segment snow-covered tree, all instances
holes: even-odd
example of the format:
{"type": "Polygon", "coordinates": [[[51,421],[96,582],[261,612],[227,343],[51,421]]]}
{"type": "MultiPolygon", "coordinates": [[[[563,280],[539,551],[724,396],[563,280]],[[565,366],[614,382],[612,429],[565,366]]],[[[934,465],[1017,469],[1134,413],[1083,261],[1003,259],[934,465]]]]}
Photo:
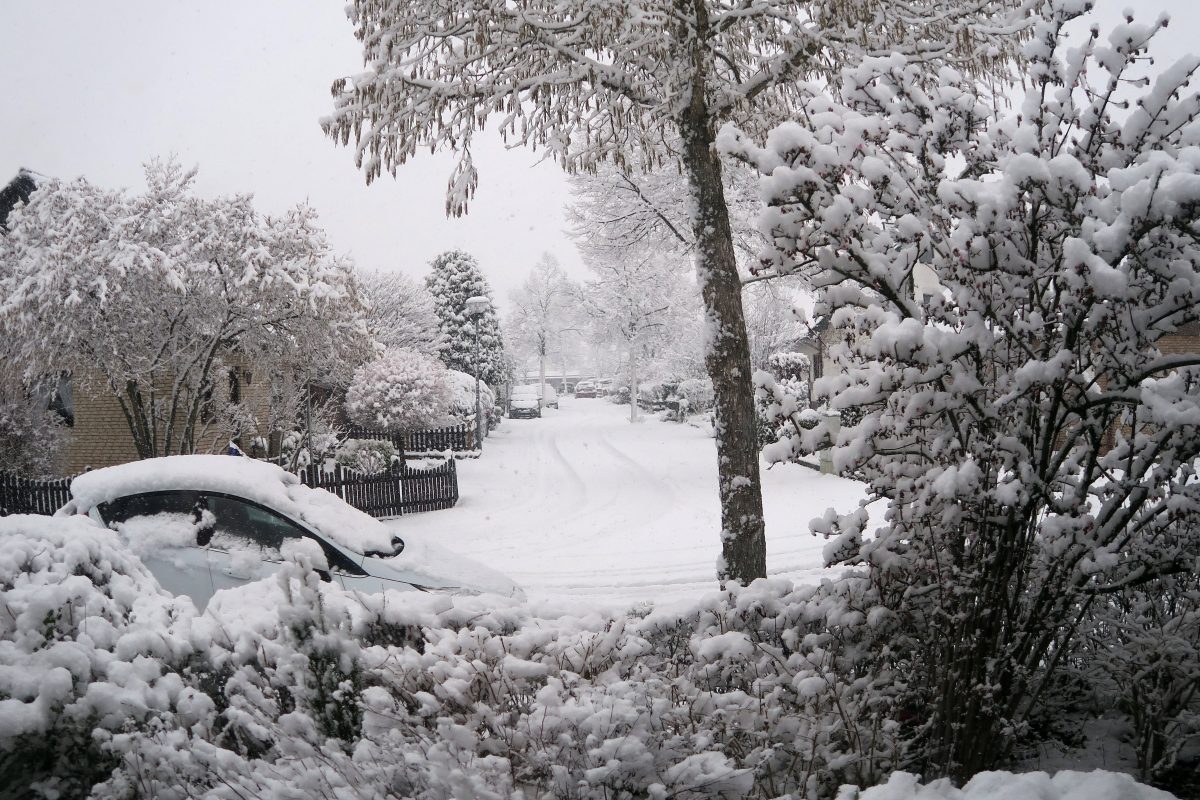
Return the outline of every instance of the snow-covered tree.
{"type": "Polygon", "coordinates": [[[535,355],[539,365],[539,383],[544,386],[545,382],[547,355],[562,348],[562,337],[569,332],[578,330],[580,323],[575,312],[577,305],[571,301],[579,293],[552,254],[545,253],[531,271],[524,283],[511,293],[512,310],[508,320],[508,328],[515,337],[511,344],[535,355]]]}
{"type": "Polygon", "coordinates": [[[398,272],[366,271],[359,273],[359,282],[366,306],[366,320],[373,339],[386,348],[404,348],[435,356],[440,352],[442,336],[432,297],[424,286],[406,274],[398,272]]]}
{"type": "MultiPolygon", "coordinates": [[[[610,253],[634,246],[650,245],[691,257],[695,242],[690,217],[691,200],[686,179],[676,168],[664,167],[644,172],[629,173],[609,164],[602,164],[593,172],[581,172],[569,176],[573,199],[568,209],[573,235],[592,251],[610,253]]],[[[757,228],[757,218],[761,208],[756,173],[735,161],[727,159],[723,163],[724,191],[729,212],[733,242],[744,282],[754,281],[758,255],[767,242],[757,228]]]]}
{"type": "Polygon", "coordinates": [[[837,350],[844,373],[819,380],[816,391],[846,415],[840,432],[824,422],[794,436],[794,452],[813,451],[833,437],[835,466],[868,482],[872,499],[887,505],[886,523],[867,538],[865,508],[815,521],[815,531],[837,536],[826,549],[827,560],[865,567],[859,586],[868,621],[888,627],[886,660],[872,676],[902,725],[909,761],[925,774],[966,776],[999,763],[1036,711],[1057,692],[1056,678],[1092,605],[1177,575],[1195,575],[1200,554],[1200,353],[1173,354],[1164,339],[1200,318],[1200,96],[1187,87],[1200,65],[1195,55],[1146,80],[1146,45],[1160,25],[1126,24],[1067,49],[1062,29],[1089,5],[1077,0],[1042,0],[1027,54],[1026,94],[1015,110],[996,109],[966,75],[948,68],[922,89],[919,66],[901,54],[878,57],[842,74],[843,102],[832,100],[824,85],[798,83],[805,123],[779,126],[760,149],[731,131],[722,143],[763,169],[769,209],[761,224],[774,241],[774,268],[808,270],[821,292],[819,307],[845,335],[837,350]],[[934,291],[914,291],[918,264],[937,278],[934,291]]]}
{"type": "Polygon", "coordinates": [[[492,384],[508,380],[508,363],[494,303],[476,317],[467,310],[467,300],[474,297],[484,297],[492,301],[492,292],[474,257],[460,249],[441,254],[431,262],[431,272],[425,281],[433,300],[443,339],[439,356],[446,367],[475,375],[478,370],[480,379],[492,384]],[[476,350],[476,326],[478,326],[478,354],[476,350]]]}
{"type": "Polygon", "coordinates": [[[195,171],[156,161],[145,166],[147,188],[141,195],[105,190],[82,179],[69,182],[47,180],[9,218],[10,233],[0,241],[0,331],[13,358],[28,380],[69,371],[76,382],[91,381],[111,392],[120,404],[140,457],[191,452],[203,444],[204,432],[216,428],[234,436],[253,422],[246,408],[226,391],[228,370],[249,364],[290,365],[317,364],[323,373],[358,357],[366,338],[351,266],[332,253],[311,209],[300,206],[276,218],[256,212],[248,195],[207,199],[192,194],[195,171]]]}
{"type": "Polygon", "coordinates": [[[773,280],[756,282],[746,287],[744,296],[746,307],[746,320],[751,352],[751,363],[755,370],[772,369],[769,363],[774,354],[788,351],[808,335],[809,329],[804,323],[798,307],[800,293],[791,285],[795,281],[773,280]]]}
{"type": "Polygon", "coordinates": [[[448,413],[450,397],[445,367],[437,360],[412,350],[396,349],[385,352],[382,356],[359,367],[355,372],[346,395],[345,407],[351,422],[368,428],[389,431],[399,431],[437,426],[448,413]]]}
{"type": "Polygon", "coordinates": [[[881,52],[905,53],[932,63],[961,59],[978,71],[997,66],[1017,39],[998,18],[1019,0],[930,0],[918,4],[868,0],[764,0],[752,3],[644,0],[598,5],[592,0],[483,0],[465,5],[457,0],[358,0],[348,10],[364,52],[365,73],[334,81],[335,113],[322,122],[329,136],[344,144],[355,141],[355,159],[369,181],[427,148],[452,148],[460,155],[448,185],[447,211],[463,214],[479,180],[470,152],[474,134],[494,117],[504,139],[544,148],[570,172],[590,172],[606,161],[627,172],[678,164],[690,190],[689,216],[698,280],[709,319],[706,362],[717,395],[717,452],[722,517],[720,577],[747,580],[765,575],[765,543],[757,449],[753,446],[754,409],[737,261],[715,138],[720,125],[728,121],[761,128],[787,119],[795,103],[797,78],[813,75],[837,77],[832,65],[881,52]]]}
{"type": "Polygon", "coordinates": [[[585,283],[580,294],[580,306],[592,322],[592,328],[597,337],[615,342],[626,357],[626,375],[630,390],[630,421],[636,420],[639,383],[645,378],[645,362],[664,355],[675,342],[684,347],[694,344],[696,337],[680,336],[680,328],[699,321],[700,311],[696,297],[688,295],[686,281],[681,281],[677,264],[640,249],[630,249],[621,258],[589,259],[588,266],[596,277],[585,283]]]}

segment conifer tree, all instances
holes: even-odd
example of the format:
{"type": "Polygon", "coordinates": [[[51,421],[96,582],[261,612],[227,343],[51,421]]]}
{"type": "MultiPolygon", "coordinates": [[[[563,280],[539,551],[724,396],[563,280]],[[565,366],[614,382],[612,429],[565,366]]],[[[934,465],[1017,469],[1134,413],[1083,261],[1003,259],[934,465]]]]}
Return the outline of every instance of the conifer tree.
{"type": "Polygon", "coordinates": [[[440,255],[431,262],[432,271],[425,281],[432,296],[443,339],[440,350],[440,358],[447,367],[467,373],[493,385],[509,378],[504,345],[494,303],[479,316],[478,371],[476,365],[475,318],[467,311],[466,302],[469,298],[480,296],[493,300],[493,294],[474,257],[462,250],[452,250],[440,255]]]}

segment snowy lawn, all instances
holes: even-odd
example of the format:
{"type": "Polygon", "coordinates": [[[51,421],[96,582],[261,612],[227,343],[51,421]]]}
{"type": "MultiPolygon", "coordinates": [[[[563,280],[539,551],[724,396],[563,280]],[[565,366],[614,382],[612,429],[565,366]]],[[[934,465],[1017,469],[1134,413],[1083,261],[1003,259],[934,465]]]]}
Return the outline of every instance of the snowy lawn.
{"type": "MultiPolygon", "coordinates": [[[[487,441],[480,460],[459,462],[460,501],[454,509],[408,516],[388,522],[398,533],[415,530],[508,574],[523,585],[531,601],[570,601],[619,608],[645,602],[686,601],[714,588],[720,524],[714,440],[695,426],[664,422],[648,414],[640,425],[628,422],[629,408],[598,399],[562,397],[560,410],[546,409],[541,419],[506,419],[487,441]]],[[[809,533],[808,522],[831,505],[848,512],[864,494],[861,484],[793,465],[779,465],[763,472],[769,573],[799,582],[815,582],[834,573],[822,569],[821,551],[825,541],[809,533]]]]}

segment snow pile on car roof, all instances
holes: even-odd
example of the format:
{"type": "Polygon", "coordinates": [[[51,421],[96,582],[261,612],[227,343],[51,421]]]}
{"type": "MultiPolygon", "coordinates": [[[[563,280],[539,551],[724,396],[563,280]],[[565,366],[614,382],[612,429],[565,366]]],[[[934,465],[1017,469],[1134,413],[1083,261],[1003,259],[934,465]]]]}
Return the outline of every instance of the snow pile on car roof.
{"type": "Polygon", "coordinates": [[[350,506],[324,490],[310,488],[301,484],[298,476],[270,463],[243,457],[198,454],[154,458],[96,470],[78,476],[71,483],[73,503],[67,510],[84,512],[100,504],[128,495],[177,489],[187,489],[225,493],[248,499],[309,524],[333,541],[355,552],[389,551],[392,534],[382,523],[350,506]]]}

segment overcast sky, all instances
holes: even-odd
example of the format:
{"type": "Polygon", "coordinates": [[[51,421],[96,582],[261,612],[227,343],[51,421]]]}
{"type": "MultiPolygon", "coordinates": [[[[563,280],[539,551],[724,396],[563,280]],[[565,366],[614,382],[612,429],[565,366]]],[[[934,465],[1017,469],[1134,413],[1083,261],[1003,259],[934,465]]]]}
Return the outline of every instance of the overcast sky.
{"type": "MultiPolygon", "coordinates": [[[[502,302],[544,252],[551,252],[575,275],[585,274],[565,230],[563,206],[570,196],[558,167],[525,150],[506,151],[497,144],[479,148],[475,158],[481,172],[479,193],[466,219],[444,217],[444,190],[451,163],[447,157],[424,157],[401,168],[395,181],[386,174],[368,188],[353,164],[352,153],[325,138],[317,121],[331,110],[330,83],[336,77],[361,71],[360,52],[339,0],[207,0],[203,3],[138,0],[104,3],[55,0],[1,0],[0,5],[0,70],[6,86],[0,96],[0,184],[24,167],[65,179],[81,175],[108,187],[141,187],[141,164],[151,157],[175,153],[186,164],[200,166],[199,190],[206,195],[252,191],[260,209],[274,213],[305,199],[317,209],[335,247],[364,267],[403,271],[421,277],[434,255],[457,246],[475,254],[502,302]]],[[[1117,21],[1120,10],[1130,6],[1147,23],[1164,9],[1174,18],[1157,51],[1167,62],[1199,46],[1200,0],[1097,0],[1103,22],[1117,21]]]]}

